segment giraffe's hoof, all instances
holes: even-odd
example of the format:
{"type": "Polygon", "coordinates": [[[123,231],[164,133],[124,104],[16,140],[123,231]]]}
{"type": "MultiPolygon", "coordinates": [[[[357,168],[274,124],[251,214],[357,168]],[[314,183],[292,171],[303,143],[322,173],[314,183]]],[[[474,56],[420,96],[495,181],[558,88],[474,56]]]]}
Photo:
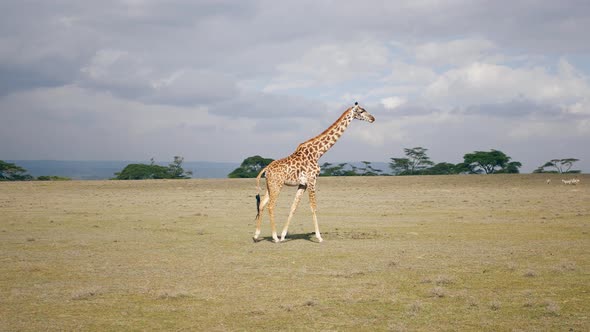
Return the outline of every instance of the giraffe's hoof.
{"type": "Polygon", "coordinates": [[[317,238],[317,239],[319,243],[323,242],[323,239],[320,237],[317,238]]]}

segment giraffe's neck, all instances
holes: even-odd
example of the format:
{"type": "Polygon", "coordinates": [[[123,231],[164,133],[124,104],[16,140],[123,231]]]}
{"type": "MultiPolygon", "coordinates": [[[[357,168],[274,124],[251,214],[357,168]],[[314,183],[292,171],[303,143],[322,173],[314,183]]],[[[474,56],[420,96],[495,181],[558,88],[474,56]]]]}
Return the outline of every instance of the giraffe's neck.
{"type": "Polygon", "coordinates": [[[301,144],[298,148],[298,150],[306,150],[311,156],[317,160],[335,144],[352,121],[353,119],[353,114],[349,108],[330,126],[319,135],[301,144]]]}

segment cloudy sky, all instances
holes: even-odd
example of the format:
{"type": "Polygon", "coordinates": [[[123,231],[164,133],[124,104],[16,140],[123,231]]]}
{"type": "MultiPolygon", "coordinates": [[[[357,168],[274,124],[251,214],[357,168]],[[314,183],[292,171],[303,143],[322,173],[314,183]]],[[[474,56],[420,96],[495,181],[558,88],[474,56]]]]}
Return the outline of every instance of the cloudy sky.
{"type": "Polygon", "coordinates": [[[433,161],[461,162],[463,154],[477,150],[499,149],[523,164],[525,173],[551,159],[571,157],[582,159],[576,167],[590,173],[590,1],[447,1],[425,0],[393,1],[243,1],[195,0],[46,1],[4,0],[0,2],[0,159],[113,160],[171,160],[174,155],[182,155],[187,160],[240,162],[251,154],[278,159],[291,153],[298,144],[326,129],[346,108],[357,101],[376,117],[375,123],[355,122],[321,161],[388,161],[392,157],[402,157],[404,147],[426,146],[433,161]]]}

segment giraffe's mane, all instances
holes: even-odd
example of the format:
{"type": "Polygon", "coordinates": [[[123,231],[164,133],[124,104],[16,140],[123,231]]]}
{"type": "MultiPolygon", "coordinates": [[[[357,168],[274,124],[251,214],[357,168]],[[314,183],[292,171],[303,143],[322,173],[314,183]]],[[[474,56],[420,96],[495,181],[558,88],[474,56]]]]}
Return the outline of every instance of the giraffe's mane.
{"type": "Polygon", "coordinates": [[[327,134],[327,133],[339,123],[343,120],[343,119],[348,113],[352,108],[353,107],[349,107],[346,111],[344,111],[340,117],[331,125],[321,133],[312,138],[309,139],[299,145],[299,147],[311,141],[313,141],[317,139],[317,138],[327,134]]]}

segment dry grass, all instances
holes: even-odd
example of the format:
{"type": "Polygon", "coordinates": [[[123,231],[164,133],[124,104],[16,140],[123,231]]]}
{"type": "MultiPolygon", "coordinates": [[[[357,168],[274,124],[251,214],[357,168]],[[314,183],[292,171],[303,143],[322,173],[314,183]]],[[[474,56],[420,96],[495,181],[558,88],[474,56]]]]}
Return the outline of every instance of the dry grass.
{"type": "Polygon", "coordinates": [[[446,290],[442,287],[437,286],[432,289],[430,293],[431,293],[431,295],[435,297],[442,298],[446,296],[446,290]]]}
{"type": "Polygon", "coordinates": [[[417,300],[409,305],[408,306],[408,313],[413,316],[415,316],[419,314],[423,309],[423,303],[419,300],[417,300]]]}
{"type": "Polygon", "coordinates": [[[552,315],[558,316],[561,308],[560,307],[557,303],[551,300],[546,300],[544,304],[544,306],[546,309],[547,314],[552,315]]]}
{"type": "MultiPolygon", "coordinates": [[[[254,180],[95,181],[0,183],[0,330],[214,330],[383,330],[406,331],[425,330],[589,330],[590,284],[590,176],[583,175],[578,186],[561,186],[558,175],[548,186],[545,175],[487,176],[390,177],[368,178],[320,178],[319,183],[319,221],[325,243],[315,242],[307,198],[303,199],[292,223],[286,243],[272,244],[266,215],[263,228],[264,241],[253,243],[255,204],[254,180]]],[[[287,189],[282,193],[277,212],[279,227],[283,226],[294,192],[287,189]]]]}
{"type": "Polygon", "coordinates": [[[489,308],[494,311],[500,310],[501,306],[501,302],[497,300],[490,301],[489,308]]]}
{"type": "Polygon", "coordinates": [[[88,288],[77,290],[76,290],[72,293],[71,298],[73,300],[87,300],[97,296],[101,293],[101,289],[99,287],[96,287],[92,288],[88,288]]]}

